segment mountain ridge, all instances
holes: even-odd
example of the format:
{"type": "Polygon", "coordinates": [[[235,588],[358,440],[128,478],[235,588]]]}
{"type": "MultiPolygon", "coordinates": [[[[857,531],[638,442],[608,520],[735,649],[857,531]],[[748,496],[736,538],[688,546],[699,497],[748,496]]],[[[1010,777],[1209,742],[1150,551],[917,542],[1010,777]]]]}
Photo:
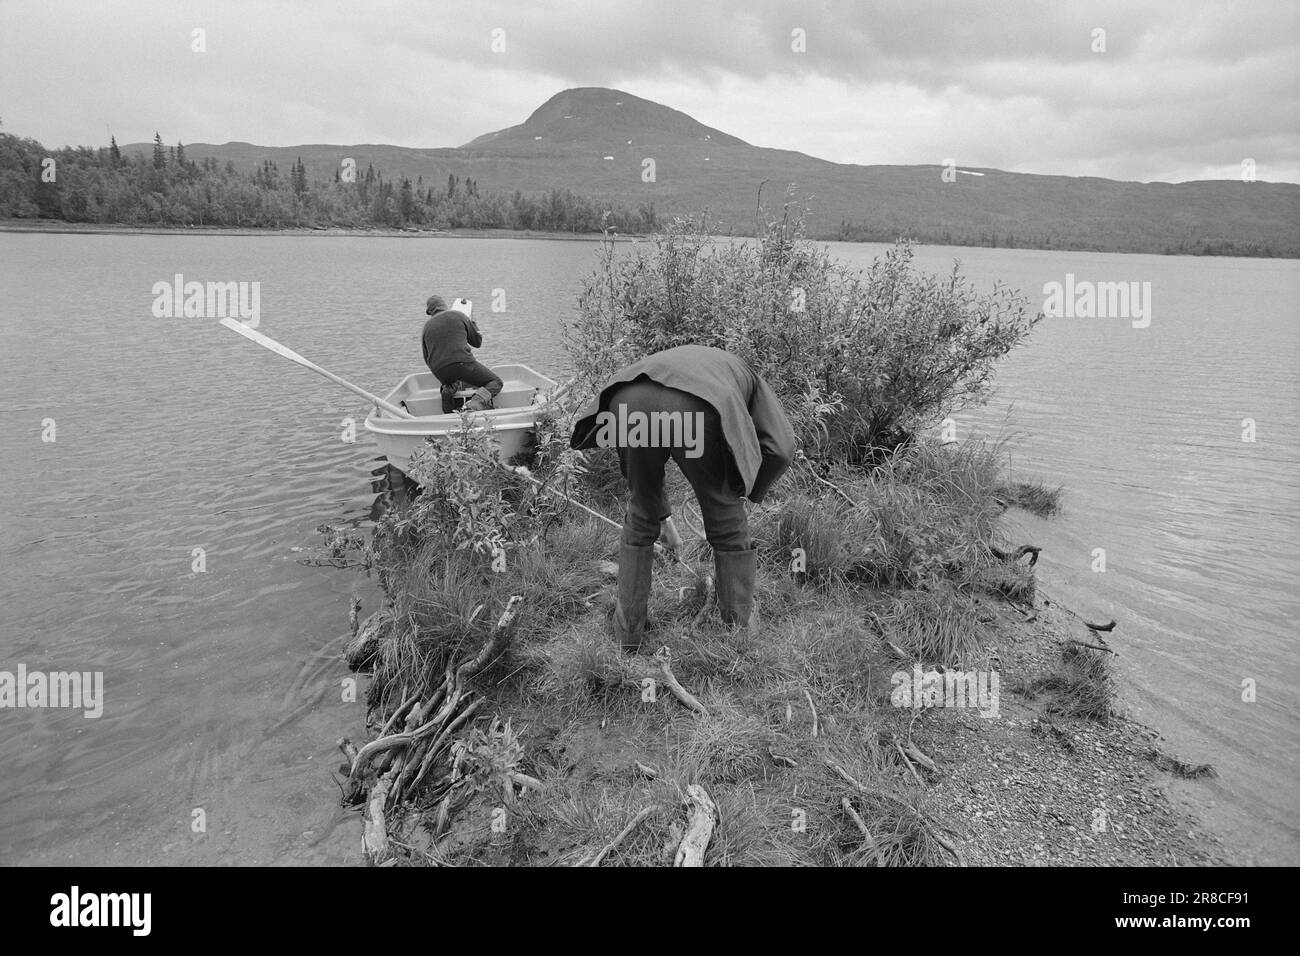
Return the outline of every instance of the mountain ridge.
{"type": "MultiPolygon", "coordinates": [[[[371,163],[386,179],[422,178],[426,186],[472,177],[481,189],[533,193],[560,189],[628,205],[652,203],[660,216],[708,213],[721,232],[752,233],[759,185],[770,217],[788,191],[808,209],[808,233],[819,238],[890,239],[906,233],[923,241],[1125,252],[1201,252],[1220,247],[1262,255],[1300,256],[1300,184],[1203,180],[1180,183],[1142,182],[964,167],[982,176],[947,175],[942,165],[864,165],[837,163],[795,151],[759,146],[704,124],[685,113],[625,91],[598,87],[577,87],[551,95],[521,123],[483,134],[458,147],[417,148],[374,144],[305,144],[289,147],[265,147],[239,141],[222,144],[185,144],[190,159],[212,158],[246,168],[269,159],[285,170],[300,157],[312,178],[331,179],[344,157],[353,159],[362,173],[371,163]]],[[[122,152],[152,151],[152,144],[128,144],[122,152]]]]}

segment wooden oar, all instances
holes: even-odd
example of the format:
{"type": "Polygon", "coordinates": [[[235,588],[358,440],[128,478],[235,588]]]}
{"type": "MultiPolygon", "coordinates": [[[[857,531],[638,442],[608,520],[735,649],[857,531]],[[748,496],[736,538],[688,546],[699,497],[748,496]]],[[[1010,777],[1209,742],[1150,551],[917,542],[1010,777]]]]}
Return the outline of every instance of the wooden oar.
{"type": "Polygon", "coordinates": [[[312,362],[285,346],[257,331],[245,324],[229,317],[220,319],[221,324],[273,352],[319,374],[364,398],[396,417],[409,419],[416,417],[407,411],[359,387],[312,362]]]}

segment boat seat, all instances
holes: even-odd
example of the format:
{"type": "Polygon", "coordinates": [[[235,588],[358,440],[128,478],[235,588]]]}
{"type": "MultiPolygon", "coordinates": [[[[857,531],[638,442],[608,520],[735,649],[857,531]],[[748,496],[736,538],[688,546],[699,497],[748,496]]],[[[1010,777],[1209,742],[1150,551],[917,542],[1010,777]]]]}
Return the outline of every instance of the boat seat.
{"type": "MultiPolygon", "coordinates": [[[[493,409],[526,408],[532,404],[537,392],[537,387],[533,383],[514,379],[506,379],[503,383],[503,387],[493,404],[493,409]]],[[[411,391],[400,403],[413,415],[426,416],[442,414],[442,394],[440,388],[419,388],[411,391]]],[[[475,395],[476,388],[458,388],[453,394],[459,404],[475,395]]]]}

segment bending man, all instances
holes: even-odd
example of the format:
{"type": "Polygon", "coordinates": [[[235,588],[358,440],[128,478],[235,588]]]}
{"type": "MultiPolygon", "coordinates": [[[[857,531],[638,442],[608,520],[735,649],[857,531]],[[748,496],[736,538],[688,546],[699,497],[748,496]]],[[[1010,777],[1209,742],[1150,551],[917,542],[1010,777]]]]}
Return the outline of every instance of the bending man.
{"type": "Polygon", "coordinates": [[[475,388],[476,392],[463,406],[463,411],[475,411],[490,408],[503,386],[502,380],[490,369],[476,361],[470,348],[482,347],[482,336],[475,323],[461,311],[449,310],[441,297],[434,295],[427,300],[426,313],[430,317],[425,323],[422,334],[422,349],[424,361],[443,386],[443,413],[452,411],[451,394],[456,382],[463,382],[475,388]]]}
{"type": "Polygon", "coordinates": [[[571,437],[571,448],[618,447],[621,470],[630,490],[620,552],[617,599],[612,630],[626,651],[636,651],[643,639],[655,543],[662,531],[674,546],[676,534],[664,490],[665,465],[671,457],[689,481],[699,504],[707,538],[714,551],[718,605],[723,621],[755,632],[759,623],[754,597],[757,554],[752,545],[742,496],[759,503],[793,459],[794,431],[773,391],[744,360],[719,349],[688,345],[649,355],[615,374],[592,405],[580,414],[571,437]]]}

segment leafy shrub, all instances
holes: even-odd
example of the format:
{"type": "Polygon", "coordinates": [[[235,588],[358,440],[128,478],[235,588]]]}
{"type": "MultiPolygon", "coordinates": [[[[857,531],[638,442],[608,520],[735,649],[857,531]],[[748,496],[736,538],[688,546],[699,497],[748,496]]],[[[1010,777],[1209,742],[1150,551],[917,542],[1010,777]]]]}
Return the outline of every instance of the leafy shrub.
{"type": "Polygon", "coordinates": [[[649,240],[625,250],[606,236],[596,268],[584,281],[576,317],[567,323],[563,334],[580,382],[590,391],[617,369],[644,355],[688,343],[722,348],[746,359],[779,394],[806,452],[857,462],[879,458],[879,449],[893,449],[912,432],[960,407],[986,400],[995,363],[1026,338],[1042,315],[1029,316],[1027,299],[999,284],[990,294],[979,294],[956,270],[943,277],[916,271],[911,244],[901,242],[862,272],[833,259],[828,249],[804,238],[802,218],[772,223],[755,241],[715,241],[696,220],[678,219],[649,240]]]}

